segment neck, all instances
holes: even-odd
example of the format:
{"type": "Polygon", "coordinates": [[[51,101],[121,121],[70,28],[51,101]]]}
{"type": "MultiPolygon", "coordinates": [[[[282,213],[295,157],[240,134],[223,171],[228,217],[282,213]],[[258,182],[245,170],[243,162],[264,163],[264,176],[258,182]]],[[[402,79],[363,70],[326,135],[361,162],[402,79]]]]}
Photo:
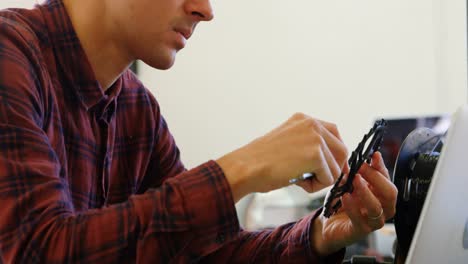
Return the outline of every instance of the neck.
{"type": "Polygon", "coordinates": [[[105,6],[106,1],[86,0],[75,1],[67,0],[63,1],[69,15],[74,28],[94,72],[96,78],[104,91],[108,89],[129,66],[133,60],[125,51],[124,47],[120,46],[117,38],[118,34],[114,34],[111,21],[110,19],[106,17],[105,6]]]}

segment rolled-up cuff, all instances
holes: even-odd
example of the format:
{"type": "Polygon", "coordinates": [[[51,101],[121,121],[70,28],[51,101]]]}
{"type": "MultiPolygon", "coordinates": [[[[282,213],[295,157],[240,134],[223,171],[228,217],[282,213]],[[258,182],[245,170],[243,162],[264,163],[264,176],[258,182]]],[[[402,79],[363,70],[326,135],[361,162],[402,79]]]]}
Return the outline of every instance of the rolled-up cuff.
{"type": "Polygon", "coordinates": [[[231,189],[222,170],[217,163],[212,160],[193,169],[182,177],[177,176],[178,186],[183,196],[185,210],[187,212],[192,229],[196,232],[195,239],[195,244],[200,245],[200,252],[196,253],[203,256],[213,252],[226,242],[231,240],[238,235],[240,228],[231,189]]]}

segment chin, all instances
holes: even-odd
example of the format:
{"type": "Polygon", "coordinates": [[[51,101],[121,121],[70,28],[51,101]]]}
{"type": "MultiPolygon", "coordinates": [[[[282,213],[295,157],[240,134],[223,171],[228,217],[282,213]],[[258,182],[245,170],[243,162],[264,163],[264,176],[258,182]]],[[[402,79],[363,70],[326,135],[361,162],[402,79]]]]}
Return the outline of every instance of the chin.
{"type": "Polygon", "coordinates": [[[175,57],[172,58],[167,60],[157,61],[154,67],[161,70],[165,70],[169,69],[174,65],[175,61],[175,57]]]}
{"type": "Polygon", "coordinates": [[[145,63],[153,68],[155,68],[161,70],[167,70],[171,68],[174,65],[176,56],[176,52],[173,52],[169,54],[165,54],[164,56],[158,55],[160,56],[155,56],[146,60],[144,59],[140,59],[145,63]]]}

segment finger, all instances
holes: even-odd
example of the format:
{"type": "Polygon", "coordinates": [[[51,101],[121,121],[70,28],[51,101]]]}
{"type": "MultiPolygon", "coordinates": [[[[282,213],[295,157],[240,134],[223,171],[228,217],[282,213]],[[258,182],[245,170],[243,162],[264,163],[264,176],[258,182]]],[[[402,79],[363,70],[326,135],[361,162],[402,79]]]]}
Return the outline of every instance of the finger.
{"type": "Polygon", "coordinates": [[[348,180],[349,174],[344,174],[342,179],[340,185],[347,182],[348,180]]]}
{"type": "Polygon", "coordinates": [[[344,174],[349,174],[350,168],[348,162],[346,161],[342,171],[344,174]]]}
{"type": "Polygon", "coordinates": [[[370,226],[376,229],[383,227],[385,216],[385,209],[382,215],[383,208],[380,202],[367,186],[367,183],[358,173],[354,181],[355,191],[361,202],[362,207],[361,209],[361,213],[368,221],[370,226]]]}
{"type": "Polygon", "coordinates": [[[395,186],[387,176],[383,174],[378,170],[365,163],[364,163],[362,167],[360,168],[359,173],[370,185],[373,193],[377,196],[384,200],[383,203],[392,201],[392,200],[396,199],[397,192],[397,188],[395,186]]]}
{"type": "Polygon", "coordinates": [[[332,173],[335,179],[340,175],[346,163],[348,153],[346,147],[343,142],[337,128],[334,124],[319,120],[303,115],[304,120],[308,126],[313,129],[313,133],[316,135],[321,148],[332,173]],[[334,167],[337,166],[338,168],[334,167]]]}
{"type": "Polygon", "coordinates": [[[374,153],[372,157],[371,166],[376,169],[388,178],[390,179],[390,176],[387,167],[386,167],[381,153],[377,151],[377,152],[374,153]]]}
{"type": "Polygon", "coordinates": [[[333,179],[332,183],[341,175],[342,169],[341,164],[340,166],[339,161],[336,160],[336,158],[331,151],[326,143],[323,143],[322,149],[323,155],[324,157],[331,174],[333,179]]]}
{"type": "Polygon", "coordinates": [[[316,174],[316,177],[314,177],[314,181],[315,180],[322,185],[328,186],[330,185],[334,182],[334,178],[328,159],[327,161],[326,153],[321,149],[319,156],[318,162],[322,163],[318,166],[318,167],[314,173],[316,174]]]}
{"type": "Polygon", "coordinates": [[[317,121],[322,125],[322,128],[324,128],[323,132],[323,136],[326,136],[328,140],[329,139],[339,143],[341,143],[336,146],[340,149],[337,149],[338,153],[340,150],[346,154],[343,156],[348,156],[346,147],[336,125],[335,124],[320,120],[317,121]]]}
{"type": "Polygon", "coordinates": [[[349,169],[347,165],[348,150],[347,149],[335,124],[319,120],[323,127],[322,136],[326,143],[332,155],[339,164],[340,174],[343,170],[346,174],[349,169]]]}
{"type": "Polygon", "coordinates": [[[347,214],[350,219],[353,226],[359,235],[363,235],[368,233],[372,231],[372,230],[366,223],[366,221],[362,215],[360,210],[361,206],[361,202],[357,196],[346,193],[341,197],[343,211],[347,214]]]}
{"type": "Polygon", "coordinates": [[[297,183],[297,185],[304,189],[306,192],[311,193],[316,192],[330,186],[322,183],[317,180],[315,176],[304,181],[297,183]]]}
{"type": "Polygon", "coordinates": [[[323,126],[337,138],[341,141],[343,141],[338,129],[336,125],[332,123],[325,121],[322,120],[318,120],[323,126]]]}
{"type": "MultiPolygon", "coordinates": [[[[375,152],[372,158],[371,164],[364,163],[359,170],[358,174],[359,173],[373,186],[387,186],[388,183],[391,182],[388,170],[385,165],[381,153],[379,152],[375,152]]],[[[380,190],[383,191],[391,191],[389,190],[380,190]]]]}
{"type": "Polygon", "coordinates": [[[342,141],[336,128],[333,124],[317,120],[303,115],[304,120],[306,125],[311,128],[313,133],[316,137],[319,148],[314,149],[318,155],[314,159],[317,164],[316,165],[313,172],[316,174],[317,181],[323,185],[327,186],[333,183],[340,175],[346,161],[347,150],[342,141]]]}

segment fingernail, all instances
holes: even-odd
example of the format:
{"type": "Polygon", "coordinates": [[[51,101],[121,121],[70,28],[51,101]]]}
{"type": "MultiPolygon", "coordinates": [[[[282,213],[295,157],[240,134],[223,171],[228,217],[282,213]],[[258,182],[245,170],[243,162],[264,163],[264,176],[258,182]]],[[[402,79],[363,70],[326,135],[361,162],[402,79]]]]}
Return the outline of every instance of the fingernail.
{"type": "Polygon", "coordinates": [[[362,181],[363,179],[360,173],[357,173],[359,174],[355,174],[357,175],[355,176],[358,181],[362,181]]]}
{"type": "Polygon", "coordinates": [[[362,177],[358,178],[360,179],[360,182],[363,187],[366,187],[367,183],[362,177]]]}

